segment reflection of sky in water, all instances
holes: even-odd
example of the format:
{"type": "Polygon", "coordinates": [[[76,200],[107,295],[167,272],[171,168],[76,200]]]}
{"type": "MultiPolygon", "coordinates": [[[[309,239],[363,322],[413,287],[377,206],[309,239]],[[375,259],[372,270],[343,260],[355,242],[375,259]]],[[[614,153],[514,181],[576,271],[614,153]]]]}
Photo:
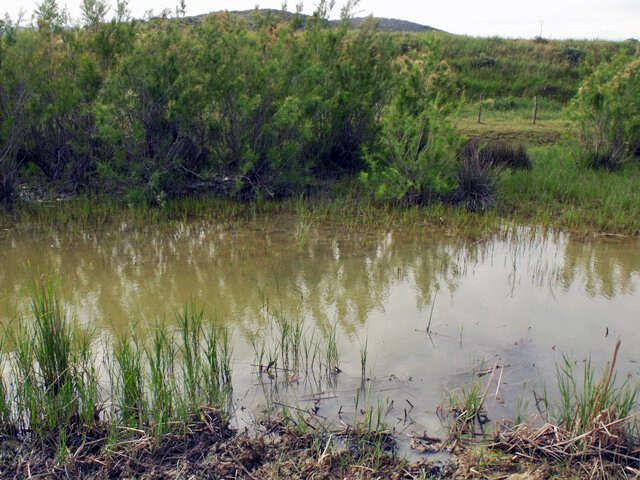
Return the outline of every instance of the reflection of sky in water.
{"type": "Polygon", "coordinates": [[[325,331],[337,321],[346,377],[359,375],[359,345],[368,337],[370,366],[379,378],[393,374],[406,381],[402,393],[433,405],[441,399],[443,389],[460,381],[461,375],[480,363],[490,367],[498,360],[511,366],[505,370],[505,390],[521,391],[523,385],[539,384],[542,378],[549,380],[562,351],[579,360],[591,354],[595,363],[607,361],[617,338],[622,338],[621,374],[637,373],[637,357],[640,269],[640,242],[603,240],[583,242],[561,234],[544,234],[523,229],[479,242],[428,234],[341,233],[328,230],[314,230],[302,248],[294,237],[293,226],[286,223],[224,232],[210,225],[194,224],[132,231],[124,227],[109,233],[27,235],[15,232],[0,240],[0,321],[6,322],[12,307],[25,301],[28,272],[57,271],[64,295],[82,322],[108,333],[122,333],[135,324],[142,333],[145,325],[160,318],[170,318],[181,305],[193,299],[233,329],[236,372],[251,363],[253,352],[245,339],[265,326],[264,307],[290,315],[301,315],[325,331]],[[423,333],[433,304],[432,339],[423,333]]]}

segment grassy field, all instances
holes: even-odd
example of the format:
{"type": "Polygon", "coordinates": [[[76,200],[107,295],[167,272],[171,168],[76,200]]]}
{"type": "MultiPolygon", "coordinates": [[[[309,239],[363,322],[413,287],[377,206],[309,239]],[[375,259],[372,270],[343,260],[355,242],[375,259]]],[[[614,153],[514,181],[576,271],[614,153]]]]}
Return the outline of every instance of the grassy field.
{"type": "Polygon", "coordinates": [[[559,146],[539,147],[532,150],[535,165],[530,172],[505,172],[499,180],[496,207],[502,217],[512,216],[521,221],[554,226],[573,231],[591,231],[595,233],[613,233],[636,235],[640,234],[640,168],[633,164],[620,171],[614,172],[585,169],[567,150],[559,146]]]}
{"type": "Polygon", "coordinates": [[[515,143],[521,143],[528,146],[551,145],[564,141],[570,124],[567,119],[566,112],[558,108],[547,110],[540,108],[537,117],[536,125],[532,123],[533,101],[529,108],[523,106],[519,108],[507,110],[499,110],[492,106],[490,102],[482,102],[481,122],[477,122],[481,102],[466,103],[454,119],[455,128],[463,135],[472,138],[478,137],[487,141],[496,140],[515,143]]]}

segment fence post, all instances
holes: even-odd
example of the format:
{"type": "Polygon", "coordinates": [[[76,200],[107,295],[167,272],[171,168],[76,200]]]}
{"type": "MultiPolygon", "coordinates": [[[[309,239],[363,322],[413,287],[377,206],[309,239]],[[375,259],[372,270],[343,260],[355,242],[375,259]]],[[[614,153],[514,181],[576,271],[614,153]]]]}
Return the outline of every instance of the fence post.
{"type": "Polygon", "coordinates": [[[534,98],[534,102],[533,119],[533,125],[535,125],[537,121],[538,107],[538,97],[537,94],[534,98]]]}

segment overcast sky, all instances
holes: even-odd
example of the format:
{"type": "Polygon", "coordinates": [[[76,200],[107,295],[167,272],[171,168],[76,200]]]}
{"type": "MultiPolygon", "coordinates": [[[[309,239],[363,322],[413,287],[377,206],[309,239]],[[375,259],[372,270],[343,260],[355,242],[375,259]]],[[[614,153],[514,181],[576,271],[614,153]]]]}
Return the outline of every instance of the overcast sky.
{"type": "MultiPolygon", "coordinates": [[[[361,0],[358,14],[404,19],[428,25],[454,33],[478,36],[531,37],[539,35],[549,38],[597,38],[617,40],[640,37],[640,0],[421,0],[361,0]]],[[[281,8],[283,0],[187,0],[187,16],[221,10],[239,10],[255,8],[256,4],[263,8],[281,8]]],[[[151,8],[157,14],[165,8],[174,8],[177,0],[130,0],[130,9],[135,17],[140,17],[151,8]]],[[[15,19],[21,10],[26,12],[25,18],[28,22],[38,0],[0,0],[0,12],[6,11],[15,19]]],[[[81,0],[59,0],[60,5],[66,6],[72,17],[79,18],[81,0]]],[[[311,12],[316,1],[307,1],[305,5],[305,12],[311,12]]],[[[294,9],[295,0],[289,0],[290,9],[294,9]]]]}

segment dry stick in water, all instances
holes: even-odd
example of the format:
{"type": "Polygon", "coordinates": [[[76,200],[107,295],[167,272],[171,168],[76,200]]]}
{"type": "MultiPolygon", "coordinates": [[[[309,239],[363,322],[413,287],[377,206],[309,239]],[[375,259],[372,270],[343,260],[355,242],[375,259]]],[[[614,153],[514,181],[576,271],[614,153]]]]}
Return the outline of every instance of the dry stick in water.
{"type": "Polygon", "coordinates": [[[495,394],[495,398],[496,400],[500,400],[500,396],[499,396],[502,379],[504,370],[504,366],[500,366],[500,373],[496,390],[495,394]]]}
{"type": "Polygon", "coordinates": [[[483,406],[487,396],[488,392],[493,380],[498,364],[496,363],[493,368],[491,374],[480,402],[479,404],[478,411],[482,409],[483,406]]]}
{"type": "Polygon", "coordinates": [[[426,330],[427,334],[430,334],[430,327],[432,322],[432,318],[436,300],[437,298],[438,292],[437,290],[434,296],[434,299],[432,303],[429,319],[426,330]]]}

